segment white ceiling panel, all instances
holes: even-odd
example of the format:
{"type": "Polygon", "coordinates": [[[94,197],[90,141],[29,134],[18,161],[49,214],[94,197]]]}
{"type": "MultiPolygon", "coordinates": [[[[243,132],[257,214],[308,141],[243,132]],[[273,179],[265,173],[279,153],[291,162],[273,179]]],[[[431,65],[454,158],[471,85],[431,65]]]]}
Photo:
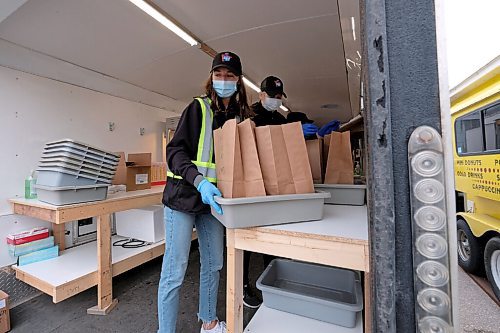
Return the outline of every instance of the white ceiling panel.
{"type": "Polygon", "coordinates": [[[204,83],[209,76],[212,58],[197,48],[193,47],[178,53],[161,58],[142,67],[130,71],[122,77],[123,79],[137,84],[142,87],[171,96],[175,96],[178,100],[188,101],[204,92],[203,87],[204,83]]]}
{"type": "Polygon", "coordinates": [[[246,1],[224,0],[154,0],[154,2],[192,32],[205,42],[228,35],[263,26],[277,24],[281,22],[298,20],[337,13],[337,2],[330,0],[313,0],[309,1],[299,0],[256,0],[246,1]]]}
{"type": "Polygon", "coordinates": [[[307,112],[320,123],[336,118],[346,122],[351,117],[346,68],[338,15],[331,15],[315,19],[286,23],[253,30],[213,41],[209,44],[217,50],[232,50],[241,56],[244,72],[257,83],[269,75],[276,75],[283,80],[288,99],[288,104],[292,110],[307,112]],[[338,104],[337,109],[327,111],[320,107],[325,104],[338,104]]]}
{"type": "MultiPolygon", "coordinates": [[[[344,46],[347,45],[348,57],[358,50],[357,45],[341,38],[351,36],[348,16],[353,16],[349,0],[341,0],[343,16],[343,30],[340,24],[337,1],[333,0],[259,0],[245,1],[223,0],[152,0],[162,9],[216,51],[232,50],[242,57],[244,72],[257,84],[268,75],[276,75],[283,79],[286,91],[289,97],[287,102],[292,110],[306,112],[320,124],[335,118],[345,122],[358,112],[349,106],[355,104],[359,89],[358,72],[354,71],[347,73],[344,46]],[[333,110],[320,107],[326,104],[337,104],[333,110]]],[[[0,23],[0,38],[88,69],[94,70],[158,93],[186,102],[203,92],[203,84],[208,76],[211,58],[196,47],[192,47],[126,0],[30,0],[0,23]]],[[[254,101],[257,95],[251,94],[254,101]]]]}
{"type": "Polygon", "coordinates": [[[0,4],[0,22],[2,21],[9,16],[25,3],[28,1],[26,0],[10,0],[8,1],[1,1],[0,4]]]}
{"type": "Polygon", "coordinates": [[[35,50],[112,76],[119,77],[133,69],[138,68],[157,59],[185,49],[190,46],[128,1],[120,0],[39,0],[28,2],[0,24],[0,37],[10,41],[35,50]]]}

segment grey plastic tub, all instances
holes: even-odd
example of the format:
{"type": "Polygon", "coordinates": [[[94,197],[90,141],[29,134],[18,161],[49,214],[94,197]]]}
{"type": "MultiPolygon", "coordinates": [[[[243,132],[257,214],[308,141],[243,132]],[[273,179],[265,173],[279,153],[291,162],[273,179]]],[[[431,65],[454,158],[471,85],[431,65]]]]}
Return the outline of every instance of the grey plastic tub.
{"type": "Polygon", "coordinates": [[[95,147],[85,143],[70,139],[63,139],[46,143],[46,148],[57,147],[70,147],[90,152],[92,153],[119,162],[120,156],[116,154],[100,149],[102,148],[95,147]]]}
{"type": "Polygon", "coordinates": [[[212,214],[227,228],[242,228],[263,226],[287,223],[321,220],[323,217],[323,208],[325,199],[329,198],[330,194],[322,192],[306,194],[279,195],[228,199],[217,197],[214,200],[221,205],[223,211],[223,215],[219,215],[212,208],[212,214]]]}
{"type": "Polygon", "coordinates": [[[83,186],[90,185],[103,184],[110,185],[112,180],[106,178],[102,178],[88,174],[84,173],[73,172],[68,169],[62,168],[58,168],[40,167],[36,169],[38,173],[36,183],[38,184],[36,185],[61,187],[62,186],[83,186]]]}
{"type": "Polygon", "coordinates": [[[54,205],[63,205],[80,203],[103,200],[107,198],[107,185],[98,185],[84,186],[75,186],[53,187],[40,185],[36,185],[37,195],[38,200],[44,202],[54,205]]]}
{"type": "Polygon", "coordinates": [[[49,147],[45,147],[42,156],[44,156],[47,154],[58,153],[62,152],[71,153],[75,155],[81,156],[81,158],[88,158],[115,166],[118,165],[118,161],[114,159],[91,152],[76,148],[67,146],[51,146],[49,147]]]}
{"type": "Polygon", "coordinates": [[[327,204],[354,205],[364,205],[365,201],[366,185],[339,184],[315,184],[314,187],[318,190],[330,193],[331,197],[324,202],[327,204]]]}
{"type": "Polygon", "coordinates": [[[363,296],[358,272],[338,268],[282,259],[274,259],[257,280],[257,288],[261,290],[263,295],[263,302],[267,307],[307,317],[350,328],[355,327],[357,313],[363,309],[363,296]]]}
{"type": "Polygon", "coordinates": [[[65,166],[61,163],[52,163],[52,165],[39,165],[38,169],[54,169],[54,168],[62,170],[66,172],[66,173],[71,172],[71,174],[77,173],[77,174],[87,178],[100,178],[102,179],[111,181],[113,179],[113,175],[106,173],[95,171],[90,169],[84,170],[80,168],[73,166],[65,166]]]}
{"type": "Polygon", "coordinates": [[[84,164],[88,166],[91,166],[99,168],[104,168],[111,171],[115,171],[117,168],[117,164],[113,164],[109,162],[102,160],[96,159],[89,156],[75,154],[65,151],[56,151],[52,152],[43,152],[42,155],[41,161],[48,161],[58,159],[65,159],[69,161],[69,163],[78,164],[84,164]]]}
{"type": "Polygon", "coordinates": [[[75,159],[64,157],[45,157],[40,160],[40,165],[47,165],[53,163],[61,163],[67,166],[77,167],[82,168],[87,168],[97,172],[101,172],[113,175],[116,172],[108,167],[106,167],[85,161],[86,160],[80,161],[75,159]]]}
{"type": "Polygon", "coordinates": [[[69,163],[64,161],[58,160],[52,160],[42,160],[39,165],[40,167],[51,168],[63,168],[68,169],[75,172],[82,172],[90,174],[99,177],[113,179],[115,172],[108,169],[92,167],[88,166],[85,164],[78,165],[73,163],[69,163]]]}

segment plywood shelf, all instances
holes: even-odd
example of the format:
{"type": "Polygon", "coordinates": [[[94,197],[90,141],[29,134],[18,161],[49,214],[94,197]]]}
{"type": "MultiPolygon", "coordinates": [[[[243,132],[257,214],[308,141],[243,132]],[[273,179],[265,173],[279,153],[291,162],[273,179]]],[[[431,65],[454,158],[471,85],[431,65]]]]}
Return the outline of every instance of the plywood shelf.
{"type": "MultiPolygon", "coordinates": [[[[97,285],[98,280],[97,263],[97,246],[96,241],[62,251],[59,257],[44,261],[22,266],[15,265],[12,267],[16,272],[16,277],[20,280],[52,296],[54,304],[60,302],[85,290],[97,285]]],[[[165,250],[165,240],[157,243],[138,248],[127,249],[122,247],[114,246],[112,250],[112,268],[113,276],[116,276],[162,255],[165,250]]],[[[126,238],[119,236],[112,236],[112,242],[126,238]]],[[[196,231],[193,230],[193,234],[192,239],[196,239],[196,231]]]]}

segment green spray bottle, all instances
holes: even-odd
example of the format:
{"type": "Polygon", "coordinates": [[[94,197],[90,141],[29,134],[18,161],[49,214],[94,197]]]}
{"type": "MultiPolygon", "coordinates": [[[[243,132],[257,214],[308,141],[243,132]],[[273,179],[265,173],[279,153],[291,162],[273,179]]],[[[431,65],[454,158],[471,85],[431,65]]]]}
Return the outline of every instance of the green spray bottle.
{"type": "Polygon", "coordinates": [[[35,185],[36,183],[35,171],[31,169],[30,175],[25,180],[25,198],[28,199],[34,199],[37,197],[35,185]]]}

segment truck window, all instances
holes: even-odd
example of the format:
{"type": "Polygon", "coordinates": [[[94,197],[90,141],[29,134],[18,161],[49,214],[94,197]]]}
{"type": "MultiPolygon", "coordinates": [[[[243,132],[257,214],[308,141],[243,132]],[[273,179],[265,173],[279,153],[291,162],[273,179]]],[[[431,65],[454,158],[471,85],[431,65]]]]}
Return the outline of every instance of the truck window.
{"type": "Polygon", "coordinates": [[[500,103],[489,108],[484,111],[485,140],[486,146],[486,150],[500,150],[500,103]]]}
{"type": "Polygon", "coordinates": [[[457,153],[460,154],[482,152],[483,150],[483,141],[481,123],[481,115],[479,111],[476,111],[466,116],[458,118],[455,124],[456,141],[457,153]]]}

